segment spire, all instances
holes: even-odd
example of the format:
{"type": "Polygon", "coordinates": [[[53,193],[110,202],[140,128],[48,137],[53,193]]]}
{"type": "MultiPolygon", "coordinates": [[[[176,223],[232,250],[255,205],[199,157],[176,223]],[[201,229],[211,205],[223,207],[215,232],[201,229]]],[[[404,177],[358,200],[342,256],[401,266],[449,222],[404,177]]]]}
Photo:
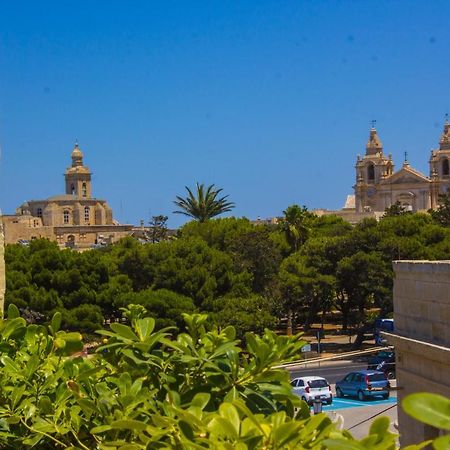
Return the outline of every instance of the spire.
{"type": "Polygon", "coordinates": [[[369,139],[366,146],[366,155],[373,155],[377,153],[382,153],[383,147],[376,130],[375,125],[376,121],[374,119],[372,122],[372,126],[371,126],[369,139]]]}
{"type": "Polygon", "coordinates": [[[408,154],[406,150],[404,153],[404,159],[403,166],[405,167],[409,167],[408,156],[408,154]]]}
{"type": "Polygon", "coordinates": [[[440,139],[440,145],[439,149],[442,150],[450,150],[450,125],[448,119],[448,114],[446,114],[445,117],[444,127],[443,132],[440,139]]]}
{"type": "Polygon", "coordinates": [[[75,142],[75,145],[71,155],[72,161],[72,167],[83,166],[83,154],[79,148],[77,139],[75,142]]]}

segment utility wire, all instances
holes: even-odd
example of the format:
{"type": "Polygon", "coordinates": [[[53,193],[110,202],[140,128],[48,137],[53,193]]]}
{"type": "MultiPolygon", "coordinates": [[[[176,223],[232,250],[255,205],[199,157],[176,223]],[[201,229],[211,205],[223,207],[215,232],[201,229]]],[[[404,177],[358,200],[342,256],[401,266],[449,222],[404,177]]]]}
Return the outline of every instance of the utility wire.
{"type": "Polygon", "coordinates": [[[396,403],[393,405],[389,406],[389,407],[366,419],[356,424],[349,428],[347,429],[350,430],[372,419],[395,407],[397,407],[397,403],[396,403]]]}
{"type": "Polygon", "coordinates": [[[347,358],[351,358],[372,353],[378,352],[382,350],[392,350],[394,346],[385,346],[383,347],[375,347],[370,349],[353,351],[342,353],[337,354],[332,356],[324,357],[320,357],[308,359],[304,359],[292,361],[288,363],[285,363],[275,367],[276,368],[287,368],[291,366],[304,365],[319,363],[330,361],[338,360],[347,358]]]}

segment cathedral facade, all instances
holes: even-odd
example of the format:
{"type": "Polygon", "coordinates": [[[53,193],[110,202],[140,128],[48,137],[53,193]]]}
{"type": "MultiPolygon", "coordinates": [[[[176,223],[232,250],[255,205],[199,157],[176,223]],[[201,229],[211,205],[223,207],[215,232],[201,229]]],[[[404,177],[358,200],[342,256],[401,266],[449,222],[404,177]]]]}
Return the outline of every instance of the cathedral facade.
{"type": "Polygon", "coordinates": [[[439,147],[431,151],[429,163],[429,177],[411,167],[406,158],[400,170],[394,172],[394,164],[391,155],[386,155],[383,151],[383,146],[376,129],[372,126],[364,157],[358,155],[356,163],[356,182],[354,186],[354,206],[356,215],[372,212],[383,212],[392,205],[398,203],[410,211],[425,211],[438,206],[439,194],[447,192],[450,186],[450,124],[446,121],[439,143],[439,147]]]}
{"type": "Polygon", "coordinates": [[[119,225],[113,219],[113,212],[105,200],[94,198],[92,192],[91,171],[83,162],[83,154],[76,143],[71,155],[72,164],[65,170],[65,194],[54,196],[44,200],[30,200],[18,207],[15,215],[2,216],[6,243],[26,242],[38,238],[46,238],[57,241],[61,247],[69,247],[81,249],[103,244],[110,243],[130,234],[133,225],[119,225]]]}

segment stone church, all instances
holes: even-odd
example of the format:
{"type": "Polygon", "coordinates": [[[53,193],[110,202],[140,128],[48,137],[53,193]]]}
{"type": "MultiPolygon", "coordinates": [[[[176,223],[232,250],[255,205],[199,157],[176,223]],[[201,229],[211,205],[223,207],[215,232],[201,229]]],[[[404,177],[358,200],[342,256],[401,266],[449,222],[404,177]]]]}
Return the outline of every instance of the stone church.
{"type": "Polygon", "coordinates": [[[16,209],[16,215],[2,216],[6,243],[26,242],[38,238],[46,238],[57,241],[60,247],[68,247],[81,249],[113,242],[131,233],[132,225],[119,225],[113,218],[113,212],[105,200],[94,198],[92,194],[91,171],[83,162],[83,154],[76,143],[71,155],[72,164],[65,170],[65,194],[54,196],[44,200],[29,200],[16,209]]]}
{"type": "Polygon", "coordinates": [[[391,155],[384,155],[383,146],[376,129],[372,127],[366,147],[366,151],[363,157],[358,156],[356,164],[356,182],[354,186],[355,198],[355,213],[374,212],[384,212],[386,208],[398,202],[408,210],[413,211],[426,211],[431,208],[437,208],[439,194],[447,192],[450,186],[450,126],[447,120],[444,125],[444,129],[439,142],[439,148],[431,151],[429,163],[430,172],[428,177],[411,167],[406,158],[400,170],[394,173],[394,165],[391,155]]]}
{"type": "Polygon", "coordinates": [[[394,171],[394,163],[391,155],[384,153],[382,143],[375,127],[371,128],[364,156],[357,155],[356,167],[356,182],[353,187],[354,195],[348,195],[343,209],[336,211],[320,209],[312,211],[318,215],[337,215],[352,223],[356,223],[367,217],[374,217],[378,219],[385,213],[386,208],[397,203],[401,204],[406,210],[416,212],[424,212],[438,207],[439,194],[447,192],[450,187],[450,124],[446,119],[439,143],[439,147],[431,151],[429,162],[429,177],[411,167],[405,156],[402,166],[398,171],[394,171]]]}

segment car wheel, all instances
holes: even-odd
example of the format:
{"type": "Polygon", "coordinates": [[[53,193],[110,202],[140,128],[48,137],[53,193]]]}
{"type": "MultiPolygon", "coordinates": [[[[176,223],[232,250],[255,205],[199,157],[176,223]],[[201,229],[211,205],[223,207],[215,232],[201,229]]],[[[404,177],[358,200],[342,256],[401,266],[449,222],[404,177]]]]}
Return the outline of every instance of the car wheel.
{"type": "Polygon", "coordinates": [[[328,405],[331,405],[332,403],[332,398],[330,398],[330,399],[326,401],[327,406],[328,405]]]}
{"type": "Polygon", "coordinates": [[[396,376],[394,371],[389,371],[386,375],[389,380],[395,379],[396,376]]]}
{"type": "Polygon", "coordinates": [[[364,394],[360,389],[358,392],[358,398],[361,402],[362,401],[366,400],[366,396],[364,394]]]}
{"type": "Polygon", "coordinates": [[[384,399],[388,399],[389,397],[389,393],[385,393],[387,394],[383,394],[382,397],[384,399]]]}
{"type": "Polygon", "coordinates": [[[336,397],[341,398],[343,397],[343,393],[341,389],[338,386],[336,389],[336,397]]]}

